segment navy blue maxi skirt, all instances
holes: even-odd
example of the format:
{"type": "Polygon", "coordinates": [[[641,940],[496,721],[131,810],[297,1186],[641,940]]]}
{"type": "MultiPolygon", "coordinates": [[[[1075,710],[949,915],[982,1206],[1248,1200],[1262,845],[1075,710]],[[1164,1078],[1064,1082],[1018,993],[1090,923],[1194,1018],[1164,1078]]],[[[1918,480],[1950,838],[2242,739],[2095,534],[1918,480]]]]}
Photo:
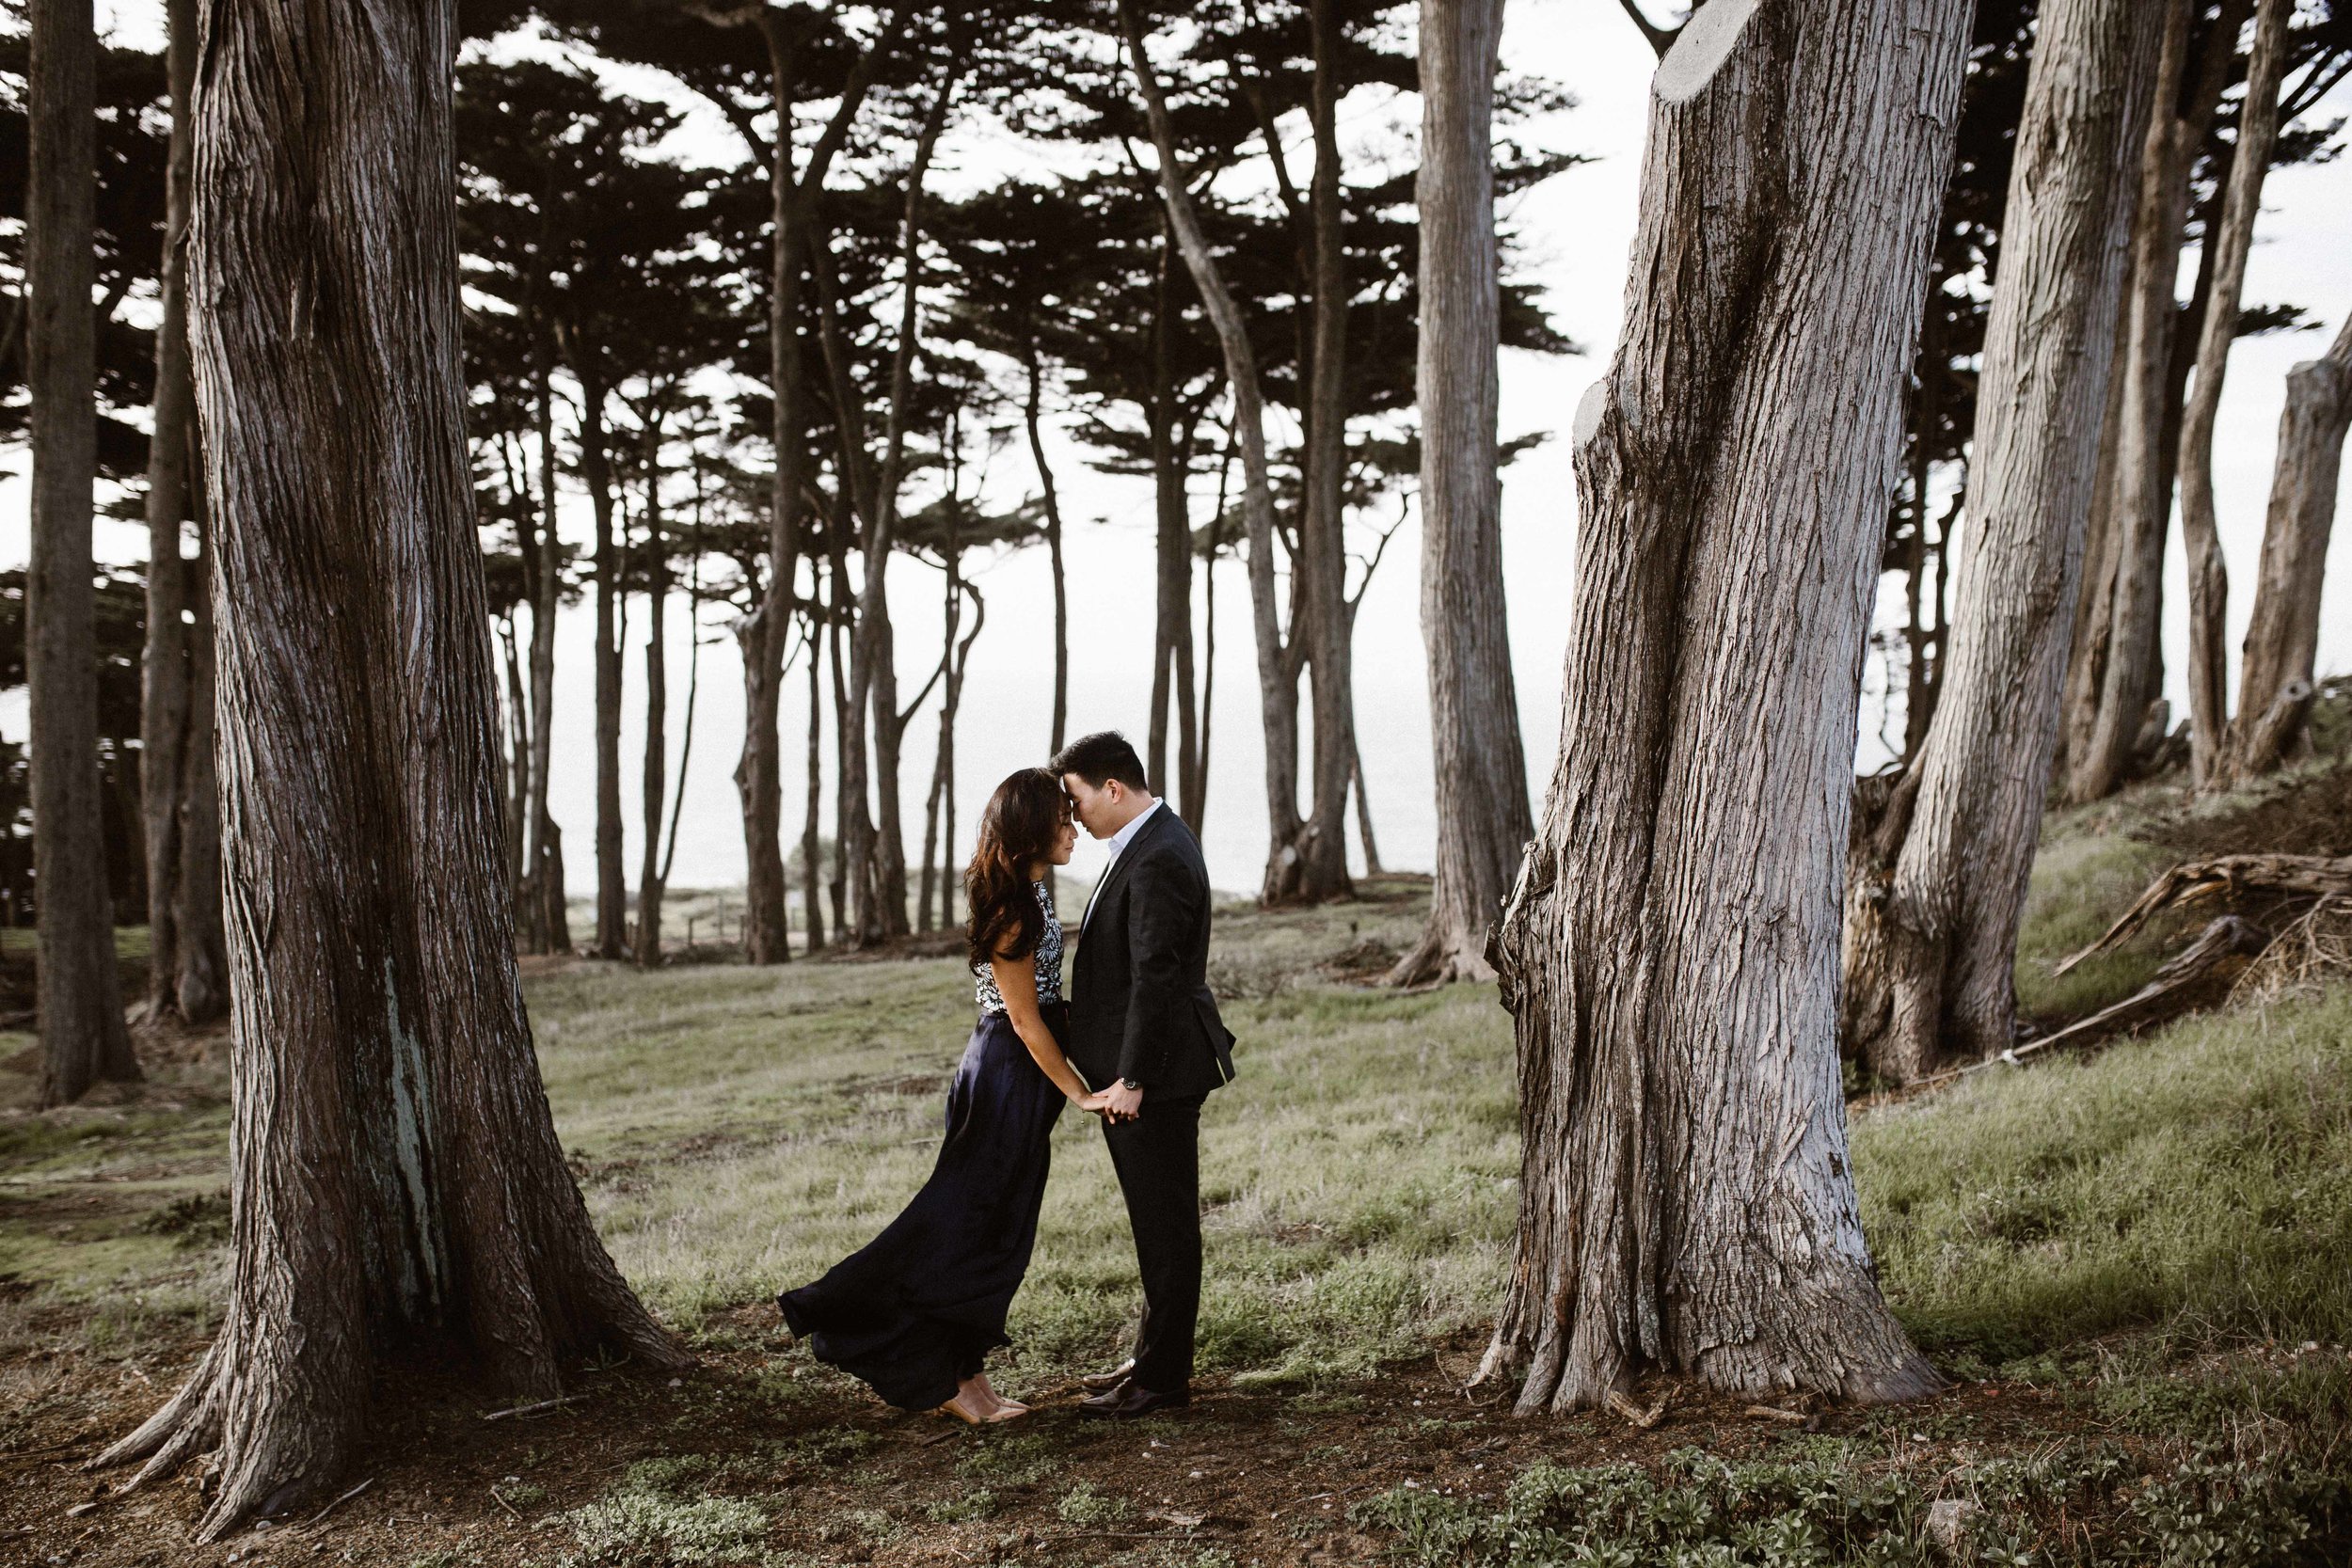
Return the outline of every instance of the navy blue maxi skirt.
{"type": "MultiPolygon", "coordinates": [[[[948,1089],[945,1139],[931,1177],[898,1216],[874,1240],[812,1284],[779,1294],[778,1303],[787,1327],[822,1361],[858,1376],[892,1405],[922,1411],[951,1401],[962,1380],[977,1373],[988,1352],[1006,1343],[1008,1307],[1030,1262],[1048,1171],[1050,1134],[1066,1099],[1038,1067],[1006,1016],[990,1012],[977,1022],[948,1089]]],[[[1066,1039],[1066,1006],[1054,1003],[1044,1012],[1057,1039],[1066,1039]]]]}

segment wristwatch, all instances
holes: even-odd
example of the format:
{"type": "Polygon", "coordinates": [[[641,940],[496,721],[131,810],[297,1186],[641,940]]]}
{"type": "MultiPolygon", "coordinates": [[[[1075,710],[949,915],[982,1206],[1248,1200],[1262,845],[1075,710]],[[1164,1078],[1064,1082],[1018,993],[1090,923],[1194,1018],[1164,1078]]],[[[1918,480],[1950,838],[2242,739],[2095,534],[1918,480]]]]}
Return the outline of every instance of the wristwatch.
{"type": "Polygon", "coordinates": [[[1141,1083],[1132,1078],[1122,1078],[1121,1083],[1126,1089],[1136,1092],[1142,1092],[1143,1086],[1141,1083]]]}

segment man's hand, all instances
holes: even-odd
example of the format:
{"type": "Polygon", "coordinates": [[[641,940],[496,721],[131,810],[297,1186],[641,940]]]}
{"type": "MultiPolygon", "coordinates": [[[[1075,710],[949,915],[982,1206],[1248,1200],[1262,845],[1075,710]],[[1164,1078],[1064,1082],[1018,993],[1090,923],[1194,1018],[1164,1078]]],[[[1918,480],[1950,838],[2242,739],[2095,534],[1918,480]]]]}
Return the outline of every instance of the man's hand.
{"type": "Polygon", "coordinates": [[[1138,1119],[1144,1092],[1138,1088],[1130,1088],[1122,1082],[1115,1084],[1105,1091],[1104,1113],[1109,1121],[1116,1122],[1138,1119]]]}

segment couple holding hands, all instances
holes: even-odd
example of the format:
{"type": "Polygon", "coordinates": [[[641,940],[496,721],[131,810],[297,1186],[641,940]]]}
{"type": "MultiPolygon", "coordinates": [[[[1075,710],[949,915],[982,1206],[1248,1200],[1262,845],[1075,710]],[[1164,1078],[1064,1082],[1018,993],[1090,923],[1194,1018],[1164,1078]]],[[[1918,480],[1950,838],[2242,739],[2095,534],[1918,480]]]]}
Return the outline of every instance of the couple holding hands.
{"type": "Polygon", "coordinates": [[[1232,1079],[1232,1042],[1205,980],[1211,917],[1206,864],[1192,831],[1151,793],[1137,753],[1116,732],[1079,738],[1041,768],[1022,769],[1000,784],[984,811],[965,879],[968,943],[980,1015],[948,1089],[945,1139],[932,1176],[890,1227],[816,1282],[778,1296],[786,1324],[822,1360],[858,1376],[891,1404],[986,1423],[1019,1418],[1028,1408],[996,1395],[982,1370],[987,1353],[1005,1343],[1008,1307],[1029,1265],[1048,1171],[1050,1133],[1066,1102],[1100,1117],[1133,1231],[1146,1307],[1132,1358],[1115,1370],[1086,1378],[1083,1416],[1134,1418],[1188,1403],[1201,1273],[1197,1126],[1205,1095],[1232,1079]],[[1070,862],[1075,822],[1109,847],[1111,858],[1082,919],[1069,1001],[1061,999],[1064,938],[1046,882],[1050,868],[1070,862]]]}

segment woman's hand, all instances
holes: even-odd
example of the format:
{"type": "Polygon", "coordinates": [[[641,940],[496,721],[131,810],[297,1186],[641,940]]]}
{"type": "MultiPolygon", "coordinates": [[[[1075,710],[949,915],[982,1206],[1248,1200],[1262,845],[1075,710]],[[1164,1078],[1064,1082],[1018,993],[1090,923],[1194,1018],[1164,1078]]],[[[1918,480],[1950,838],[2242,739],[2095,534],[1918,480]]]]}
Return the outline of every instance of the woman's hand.
{"type": "Polygon", "coordinates": [[[1071,1103],[1083,1113],[1099,1115],[1104,1112],[1110,1100],[1107,1090],[1069,1097],[1071,1103]]]}

